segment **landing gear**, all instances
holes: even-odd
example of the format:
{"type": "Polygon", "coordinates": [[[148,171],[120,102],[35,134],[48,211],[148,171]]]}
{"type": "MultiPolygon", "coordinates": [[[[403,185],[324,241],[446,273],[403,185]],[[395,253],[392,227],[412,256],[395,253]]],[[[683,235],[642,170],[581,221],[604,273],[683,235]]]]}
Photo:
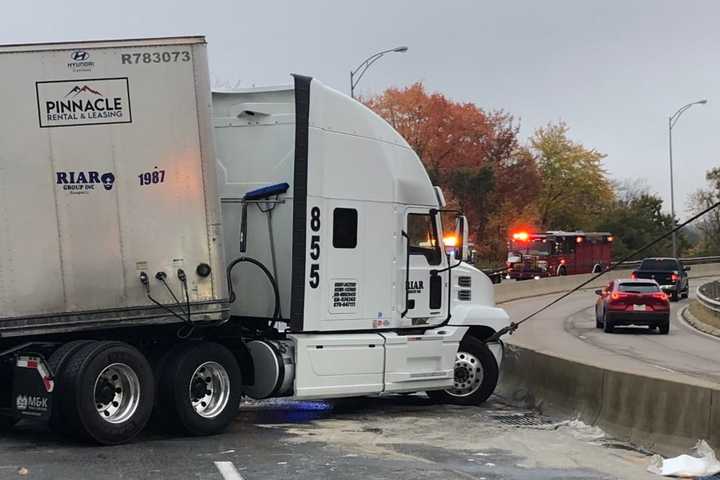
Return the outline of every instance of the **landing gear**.
{"type": "Polygon", "coordinates": [[[461,343],[456,356],[454,386],[446,390],[426,392],[431,399],[439,402],[460,405],[478,405],[486,401],[495,390],[498,380],[499,371],[497,363],[492,353],[484,342],[474,337],[466,337],[461,343]]]}
{"type": "Polygon", "coordinates": [[[0,416],[0,432],[4,432],[8,431],[14,427],[20,419],[14,418],[15,417],[0,416]]]}

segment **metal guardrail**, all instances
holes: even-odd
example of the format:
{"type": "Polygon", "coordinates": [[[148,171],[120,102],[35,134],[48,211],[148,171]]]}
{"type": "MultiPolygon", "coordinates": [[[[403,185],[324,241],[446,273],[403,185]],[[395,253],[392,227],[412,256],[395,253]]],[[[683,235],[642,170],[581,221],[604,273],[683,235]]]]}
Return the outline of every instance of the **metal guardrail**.
{"type": "Polygon", "coordinates": [[[720,313],[720,281],[708,282],[697,287],[696,294],[699,301],[704,307],[715,312],[720,313]]]}

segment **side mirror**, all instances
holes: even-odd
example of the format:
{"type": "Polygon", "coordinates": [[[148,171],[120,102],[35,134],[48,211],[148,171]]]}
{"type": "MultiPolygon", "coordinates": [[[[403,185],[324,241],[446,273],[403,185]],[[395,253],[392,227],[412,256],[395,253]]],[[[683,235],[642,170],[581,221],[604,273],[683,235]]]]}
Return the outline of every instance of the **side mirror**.
{"type": "Polygon", "coordinates": [[[456,220],[456,226],[455,230],[457,235],[458,242],[457,249],[457,253],[459,253],[460,260],[466,261],[470,261],[468,242],[469,244],[469,228],[467,218],[463,215],[459,215],[456,220]]]}
{"type": "Polygon", "coordinates": [[[598,295],[603,295],[604,291],[600,289],[596,289],[598,290],[595,290],[595,294],[598,295]]]}
{"type": "Polygon", "coordinates": [[[687,266],[685,268],[684,266],[684,271],[686,271],[686,272],[691,270],[691,267],[687,266]]]}

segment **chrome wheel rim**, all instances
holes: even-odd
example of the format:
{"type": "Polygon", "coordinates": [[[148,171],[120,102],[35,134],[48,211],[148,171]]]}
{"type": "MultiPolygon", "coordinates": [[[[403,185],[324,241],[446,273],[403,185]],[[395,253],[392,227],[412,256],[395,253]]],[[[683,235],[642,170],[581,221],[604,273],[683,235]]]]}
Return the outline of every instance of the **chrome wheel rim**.
{"type": "Polygon", "coordinates": [[[475,393],[481,387],[484,376],[484,372],[480,360],[473,355],[467,352],[459,351],[456,355],[456,360],[454,370],[454,383],[453,387],[445,391],[450,395],[457,397],[466,397],[475,393]]]}
{"type": "Polygon", "coordinates": [[[230,381],[229,376],[225,368],[217,362],[205,362],[198,367],[192,375],[188,391],[191,403],[196,413],[204,418],[215,418],[225,409],[228,403],[230,395],[230,381]]]}
{"type": "Polygon", "coordinates": [[[141,391],[139,377],[132,368],[123,363],[113,363],[102,370],[96,379],[94,390],[94,400],[98,414],[104,421],[113,424],[119,424],[125,422],[135,414],[140,403],[140,395],[141,391]]]}

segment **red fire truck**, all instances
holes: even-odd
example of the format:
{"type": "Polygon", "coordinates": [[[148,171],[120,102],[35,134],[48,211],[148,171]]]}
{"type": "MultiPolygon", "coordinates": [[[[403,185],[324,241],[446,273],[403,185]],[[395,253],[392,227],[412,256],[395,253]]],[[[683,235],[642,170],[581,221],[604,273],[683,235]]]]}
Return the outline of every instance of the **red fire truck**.
{"type": "Polygon", "coordinates": [[[518,231],[513,233],[508,245],[507,271],[506,278],[519,280],[584,273],[599,272],[611,265],[613,234],[606,232],[581,232],[552,231],[536,233],[525,231],[518,231]]]}

